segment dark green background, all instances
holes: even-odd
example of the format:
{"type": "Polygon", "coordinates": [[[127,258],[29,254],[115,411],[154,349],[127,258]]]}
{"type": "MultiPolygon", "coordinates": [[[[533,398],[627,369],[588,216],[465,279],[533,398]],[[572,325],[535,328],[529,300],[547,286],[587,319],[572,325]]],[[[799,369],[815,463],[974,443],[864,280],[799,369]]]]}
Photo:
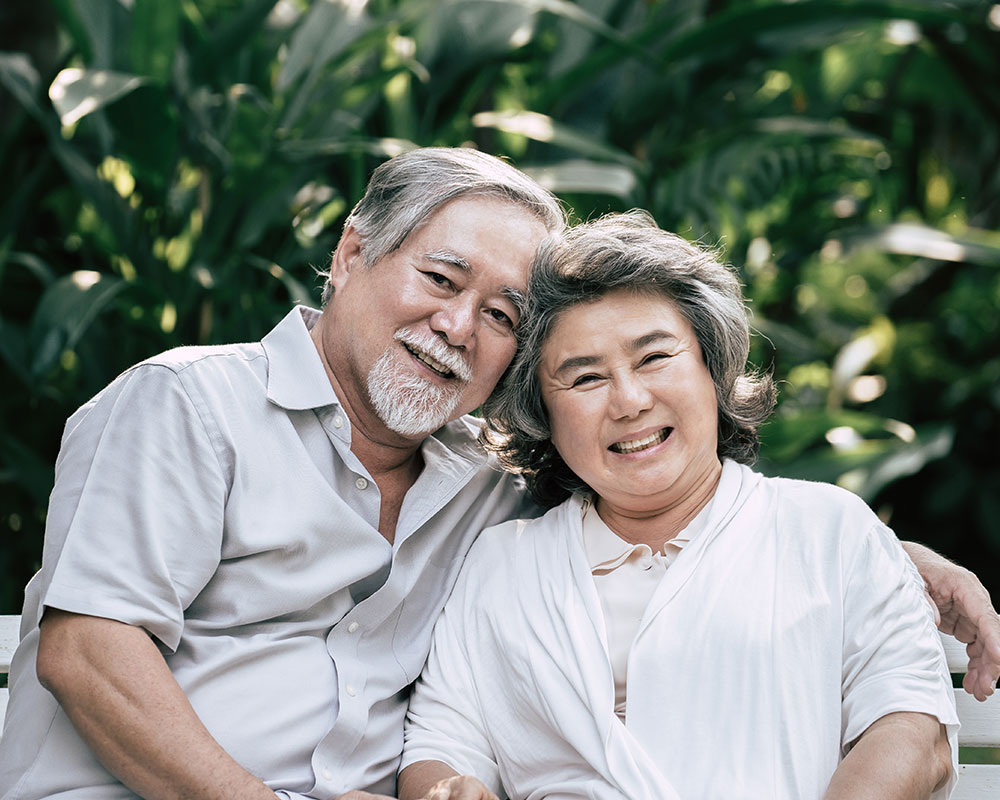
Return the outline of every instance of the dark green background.
{"type": "Polygon", "coordinates": [[[989,2],[586,0],[343,2],[156,0],[15,0],[0,8],[0,612],[17,612],[24,583],[39,564],[46,502],[63,421],[126,366],[173,345],[258,339],[295,301],[318,302],[315,268],[323,268],[349,209],[379,161],[412,145],[472,145],[510,158],[566,199],[580,218],[636,206],[649,209],[663,227],[719,247],[741,269],[759,333],[752,359],[781,379],[781,406],[765,433],[763,468],[771,472],[840,482],[861,494],[905,538],[925,541],[976,570],[996,596],[1000,589],[1000,422],[1000,9],[989,2]]]}

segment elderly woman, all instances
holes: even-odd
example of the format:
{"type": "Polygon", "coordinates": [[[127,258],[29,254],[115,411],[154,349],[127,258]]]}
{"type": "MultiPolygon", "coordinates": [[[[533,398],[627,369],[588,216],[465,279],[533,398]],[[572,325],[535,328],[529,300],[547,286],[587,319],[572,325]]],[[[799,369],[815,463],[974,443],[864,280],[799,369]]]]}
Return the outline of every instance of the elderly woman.
{"type": "Polygon", "coordinates": [[[657,228],[648,216],[635,211],[578,227],[538,258],[519,359],[486,410],[489,443],[507,467],[522,471],[536,500],[551,510],[538,520],[510,522],[484,532],[469,555],[458,584],[437,626],[430,659],[412,697],[400,783],[400,798],[611,798],[646,800],[733,798],[946,798],[953,783],[957,724],[949,675],[921,580],[894,536],[858,498],[834,486],[764,477],[749,468],[758,448],[757,428],[773,409],[774,391],[770,378],[745,373],[750,334],[738,280],[709,253],[657,228]]]}

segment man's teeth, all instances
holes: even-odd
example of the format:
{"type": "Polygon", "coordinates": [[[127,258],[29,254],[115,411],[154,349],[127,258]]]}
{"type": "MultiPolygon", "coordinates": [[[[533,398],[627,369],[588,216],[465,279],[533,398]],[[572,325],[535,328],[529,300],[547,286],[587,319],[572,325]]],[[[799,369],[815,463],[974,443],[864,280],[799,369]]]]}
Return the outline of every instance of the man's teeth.
{"type": "Polygon", "coordinates": [[[443,376],[448,377],[452,376],[452,371],[445,365],[437,361],[430,356],[424,353],[407,346],[407,349],[419,360],[424,363],[433,370],[443,376]]]}
{"type": "Polygon", "coordinates": [[[634,453],[648,448],[665,440],[667,437],[669,429],[665,428],[657,432],[640,439],[612,444],[609,448],[619,453],[634,453]]]}

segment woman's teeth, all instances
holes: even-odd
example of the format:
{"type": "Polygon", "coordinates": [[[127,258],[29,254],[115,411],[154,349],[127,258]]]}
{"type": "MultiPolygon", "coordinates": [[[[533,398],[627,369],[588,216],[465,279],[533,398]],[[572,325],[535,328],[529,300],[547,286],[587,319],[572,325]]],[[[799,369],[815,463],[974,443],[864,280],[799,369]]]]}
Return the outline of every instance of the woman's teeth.
{"type": "Polygon", "coordinates": [[[648,448],[665,440],[670,430],[669,428],[664,428],[657,432],[640,439],[612,444],[610,448],[612,451],[620,453],[634,453],[648,448]]]}

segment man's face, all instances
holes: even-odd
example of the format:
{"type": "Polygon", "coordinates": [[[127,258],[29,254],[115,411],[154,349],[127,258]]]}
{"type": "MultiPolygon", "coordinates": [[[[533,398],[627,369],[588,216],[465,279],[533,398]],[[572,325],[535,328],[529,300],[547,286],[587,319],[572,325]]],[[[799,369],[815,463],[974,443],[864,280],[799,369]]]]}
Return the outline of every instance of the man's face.
{"type": "Polygon", "coordinates": [[[361,251],[348,240],[338,250],[331,277],[335,290],[332,306],[338,340],[326,351],[342,388],[349,375],[353,392],[367,408],[354,408],[355,415],[372,416],[388,429],[408,439],[423,438],[449,420],[474,409],[489,396],[516,351],[515,327],[518,322],[517,294],[523,295],[536,249],[547,233],[541,221],[527,210],[497,197],[459,197],[444,204],[396,250],[368,269],[361,263],[361,251]]]}

